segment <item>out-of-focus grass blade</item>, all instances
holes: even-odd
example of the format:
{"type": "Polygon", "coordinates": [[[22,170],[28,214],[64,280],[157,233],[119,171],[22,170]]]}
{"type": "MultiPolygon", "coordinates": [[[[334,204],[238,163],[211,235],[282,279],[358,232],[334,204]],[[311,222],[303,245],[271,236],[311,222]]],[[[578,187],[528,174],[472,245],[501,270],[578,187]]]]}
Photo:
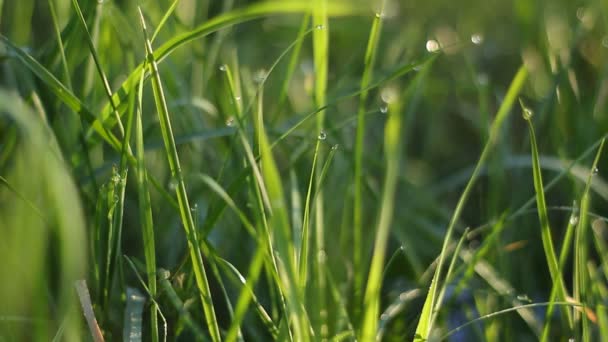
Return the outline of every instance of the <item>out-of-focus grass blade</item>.
{"type": "MultiPolygon", "coordinates": [[[[565,285],[562,277],[552,241],[550,222],[548,216],[541,170],[538,150],[532,119],[532,110],[524,106],[520,99],[523,116],[528,125],[529,129],[533,170],[534,188],[535,188],[539,222],[541,226],[541,235],[543,247],[551,277],[556,289],[556,299],[562,302],[566,301],[567,294],[565,285]]],[[[567,317],[570,328],[573,327],[572,317],[570,312],[567,307],[563,307],[562,313],[567,317]]]]}
{"type": "Polygon", "coordinates": [[[136,342],[140,342],[143,336],[142,329],[142,318],[145,301],[145,298],[140,291],[135,288],[127,287],[126,292],[126,304],[124,320],[123,337],[123,341],[136,342]]]}
{"type": "Polygon", "coordinates": [[[579,307],[582,305],[566,302],[557,302],[551,303],[546,302],[542,303],[536,303],[521,305],[513,307],[487,314],[470,321],[451,330],[438,340],[443,341],[447,339],[452,335],[475,323],[485,320],[494,318],[498,316],[523,309],[528,309],[532,308],[545,307],[551,304],[558,306],[575,307],[579,307]]]}
{"type": "Polygon", "coordinates": [[[172,177],[177,183],[176,190],[181,218],[186,234],[197,286],[200,292],[200,298],[210,335],[213,341],[220,341],[221,339],[214,307],[208,281],[203,262],[196,229],[194,223],[178,155],[169,115],[156,60],[154,56],[151,44],[147,36],[146,26],[144,20],[143,15],[140,10],[141,23],[145,37],[147,60],[150,66],[151,72],[153,91],[162,133],[172,177]]]}
{"type": "MultiPolygon", "coordinates": [[[[42,81],[61,101],[73,111],[83,117],[88,123],[92,124],[97,120],[94,114],[63,84],[43,66],[30,55],[15,45],[7,38],[0,33],[0,40],[18,57],[20,61],[42,81]]],[[[117,138],[100,124],[98,124],[92,129],[118,151],[121,145],[117,138]]]]}
{"type": "Polygon", "coordinates": [[[98,324],[94,313],[92,304],[91,299],[87,285],[85,280],[79,280],[75,282],[75,287],[82,307],[85,318],[88,324],[91,336],[95,342],[103,342],[104,338],[102,334],[98,324]]]}
{"type": "Polygon", "coordinates": [[[427,340],[432,330],[432,323],[436,314],[435,310],[438,309],[436,301],[438,292],[440,288],[441,272],[446,255],[447,248],[450,243],[454,228],[456,224],[459,220],[470,192],[476,182],[482,167],[495,145],[501,130],[502,124],[510,112],[527,77],[527,72],[524,66],[521,66],[515,76],[490,128],[490,132],[487,143],[484,148],[477,164],[458,202],[447,229],[438,264],[433,277],[416,331],[414,341],[423,341],[427,340]]]}
{"type": "MultiPolygon", "coordinates": [[[[606,139],[604,138],[601,142],[590,170],[584,191],[581,198],[580,213],[577,229],[575,236],[574,255],[574,298],[577,303],[581,303],[584,309],[589,305],[590,287],[588,282],[589,278],[587,271],[587,264],[589,256],[588,245],[588,234],[590,199],[590,188],[593,176],[599,172],[598,165],[599,161],[606,139]]],[[[591,328],[586,314],[575,313],[575,322],[578,322],[582,318],[582,337],[582,341],[590,341],[591,335],[591,328]]]]}
{"type": "Polygon", "coordinates": [[[154,42],[158,34],[166,22],[174,11],[178,4],[179,0],[175,0],[168,9],[165,13],[163,17],[154,32],[151,39],[150,38],[151,42],[154,42]]]}

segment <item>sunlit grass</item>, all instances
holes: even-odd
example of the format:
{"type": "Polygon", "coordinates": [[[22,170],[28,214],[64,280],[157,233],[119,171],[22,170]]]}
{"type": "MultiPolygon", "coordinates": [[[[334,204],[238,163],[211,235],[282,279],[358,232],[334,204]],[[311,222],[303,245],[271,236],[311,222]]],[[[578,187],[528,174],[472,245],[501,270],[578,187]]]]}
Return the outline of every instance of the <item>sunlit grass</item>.
{"type": "Polygon", "coordinates": [[[427,2],[412,6],[404,1],[232,1],[184,0],[153,2],[55,0],[0,2],[0,340],[71,341],[89,340],[212,341],[314,341],[557,340],[596,341],[608,337],[607,188],[602,151],[607,128],[605,6],[596,0],[579,7],[565,1],[533,4],[486,3],[470,0],[454,5],[427,2]]]}

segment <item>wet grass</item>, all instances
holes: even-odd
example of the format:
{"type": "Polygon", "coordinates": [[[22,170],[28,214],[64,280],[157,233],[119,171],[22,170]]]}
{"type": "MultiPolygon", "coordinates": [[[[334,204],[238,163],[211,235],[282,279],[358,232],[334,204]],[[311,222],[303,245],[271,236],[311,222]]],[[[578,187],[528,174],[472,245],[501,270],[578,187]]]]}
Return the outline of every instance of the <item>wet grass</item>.
{"type": "Polygon", "coordinates": [[[391,341],[602,340],[608,336],[607,229],[603,147],[606,129],[608,59],[607,7],[599,0],[577,5],[569,2],[428,2],[412,8],[404,1],[231,1],[179,0],[161,3],[112,1],[26,0],[0,3],[0,319],[0,340],[163,340],[391,341]]]}

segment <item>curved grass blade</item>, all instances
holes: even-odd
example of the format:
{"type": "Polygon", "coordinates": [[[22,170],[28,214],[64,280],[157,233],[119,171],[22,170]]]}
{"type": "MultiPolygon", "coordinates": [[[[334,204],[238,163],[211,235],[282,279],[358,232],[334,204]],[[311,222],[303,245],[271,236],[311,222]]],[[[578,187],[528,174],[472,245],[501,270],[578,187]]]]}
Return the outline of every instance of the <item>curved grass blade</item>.
{"type": "Polygon", "coordinates": [[[439,309],[438,304],[436,301],[441,278],[441,272],[446,255],[446,251],[449,244],[456,224],[459,220],[470,192],[477,180],[480,170],[491,152],[498,138],[503,123],[516,100],[517,96],[527,77],[527,72],[524,66],[521,66],[515,76],[490,128],[490,133],[486,144],[470,179],[461,195],[447,229],[446,234],[440,255],[438,265],[435,271],[416,331],[414,341],[423,341],[427,340],[432,329],[432,323],[436,314],[435,310],[439,309]]]}
{"type": "MultiPolygon", "coordinates": [[[[0,33],[0,39],[19,59],[23,64],[39,78],[42,82],[46,84],[50,91],[54,93],[63,103],[89,123],[92,124],[97,120],[94,114],[62,83],[43,66],[30,55],[15,45],[7,38],[0,33]]],[[[103,125],[99,124],[92,129],[118,151],[121,147],[121,142],[107,129],[103,125]]]]}
{"type": "Polygon", "coordinates": [[[528,309],[532,308],[545,307],[550,305],[572,307],[580,307],[580,304],[565,302],[556,302],[552,303],[546,302],[544,303],[536,303],[521,305],[498,311],[488,314],[482,316],[468,322],[451,330],[439,339],[441,341],[446,340],[450,336],[475,323],[481,321],[494,318],[498,316],[523,309],[528,309]]]}
{"type": "Polygon", "coordinates": [[[201,302],[206,319],[209,332],[213,341],[220,341],[221,339],[213,302],[211,296],[208,280],[203,263],[201,251],[198,244],[198,239],[196,229],[194,223],[178,155],[169,115],[156,60],[154,56],[150,41],[148,40],[146,27],[143,16],[140,10],[141,22],[145,38],[147,57],[151,70],[152,83],[154,96],[160,122],[161,129],[172,176],[177,182],[176,192],[178,200],[180,215],[186,234],[197,286],[200,292],[201,302]]]}
{"type": "MultiPolygon", "coordinates": [[[[593,176],[599,172],[598,167],[599,160],[606,140],[604,137],[599,146],[588,176],[584,191],[581,198],[580,211],[580,215],[575,236],[574,255],[574,298],[576,302],[583,304],[583,312],[590,305],[589,276],[587,270],[587,265],[589,257],[588,244],[588,235],[590,200],[590,188],[593,176]]],[[[579,321],[582,315],[582,341],[591,341],[591,328],[586,314],[575,313],[575,321],[579,321]]]]}
{"type": "MultiPolygon", "coordinates": [[[[524,106],[523,102],[520,101],[524,118],[528,125],[529,129],[533,170],[533,174],[539,220],[541,227],[541,235],[543,247],[553,284],[556,288],[556,297],[558,301],[566,301],[567,294],[566,289],[560,270],[554,248],[551,233],[551,229],[548,216],[541,170],[538,149],[533,125],[531,120],[532,116],[532,111],[524,106]]],[[[564,307],[562,312],[567,319],[570,328],[574,327],[570,311],[564,307]]]]}

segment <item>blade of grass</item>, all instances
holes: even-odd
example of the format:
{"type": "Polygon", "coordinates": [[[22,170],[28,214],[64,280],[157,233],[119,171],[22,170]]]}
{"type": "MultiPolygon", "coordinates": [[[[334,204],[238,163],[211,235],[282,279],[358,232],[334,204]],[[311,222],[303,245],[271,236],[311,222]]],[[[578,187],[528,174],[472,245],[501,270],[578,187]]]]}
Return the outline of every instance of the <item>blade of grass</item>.
{"type": "Polygon", "coordinates": [[[395,203],[395,196],[401,160],[402,142],[402,124],[400,99],[395,99],[395,101],[388,104],[388,111],[389,115],[384,129],[384,150],[386,166],[386,171],[381,202],[373,255],[364,298],[364,308],[361,337],[362,341],[374,341],[378,331],[378,319],[380,308],[380,295],[382,284],[382,276],[386,251],[395,203]]]}
{"type": "Polygon", "coordinates": [[[309,326],[306,313],[302,305],[302,301],[298,293],[298,283],[297,265],[295,265],[294,245],[291,236],[291,232],[281,180],[274,158],[272,154],[269,142],[263,125],[258,125],[257,130],[259,138],[261,157],[261,167],[271,204],[271,215],[268,222],[268,225],[275,239],[277,261],[282,290],[285,295],[286,302],[288,309],[288,321],[293,323],[293,332],[294,340],[299,341],[309,341],[310,326],[309,326]]]}
{"type": "MultiPolygon", "coordinates": [[[[581,198],[580,211],[580,215],[575,236],[574,255],[574,297],[575,301],[583,304],[583,310],[586,310],[589,299],[587,264],[589,256],[588,245],[588,233],[590,201],[590,188],[593,176],[598,172],[598,164],[605,141],[605,137],[601,142],[599,146],[588,176],[584,191],[581,198]]],[[[591,337],[591,329],[587,315],[576,313],[575,316],[577,323],[582,318],[581,337],[583,341],[590,341],[591,337]]]]}
{"type": "MultiPolygon", "coordinates": [[[[364,59],[364,66],[363,73],[360,84],[360,93],[358,110],[357,115],[357,123],[354,152],[354,174],[353,185],[354,189],[353,216],[353,259],[354,285],[353,302],[354,316],[357,321],[360,314],[360,303],[362,298],[364,283],[364,276],[365,272],[363,268],[361,251],[363,248],[362,236],[363,232],[363,178],[362,176],[365,132],[365,118],[366,106],[369,92],[368,88],[372,79],[376,56],[383,20],[382,15],[375,15],[372,22],[364,59]]],[[[386,1],[383,0],[381,6],[380,13],[383,13],[386,1]]]]}
{"type": "MultiPolygon", "coordinates": [[[[79,115],[92,125],[97,119],[88,108],[62,83],[43,66],[30,55],[15,45],[7,38],[0,33],[0,40],[18,57],[21,62],[45,84],[46,84],[50,91],[54,93],[57,97],[73,111],[79,115]]],[[[99,124],[92,129],[117,150],[120,150],[120,141],[103,125],[99,124]]]]}
{"type": "Polygon", "coordinates": [[[558,306],[575,307],[579,307],[582,305],[573,303],[565,302],[558,302],[550,303],[547,302],[543,303],[536,303],[521,305],[509,308],[484,315],[468,322],[451,330],[439,339],[441,341],[446,340],[450,336],[475,323],[481,321],[494,318],[498,316],[523,309],[528,309],[532,308],[545,307],[551,304],[558,306]]]}
{"type": "Polygon", "coordinates": [[[150,39],[152,43],[154,42],[157,36],[169,18],[173,13],[178,4],[179,0],[174,0],[174,1],[164,14],[163,17],[157,26],[153,34],[151,39],[150,39]]]}
{"type": "MultiPolygon", "coordinates": [[[[154,227],[149,189],[147,172],[145,164],[144,155],[143,125],[142,120],[144,72],[142,72],[139,85],[137,106],[136,113],[136,126],[135,131],[136,157],[137,161],[135,169],[138,200],[138,207],[139,217],[141,224],[148,286],[151,296],[155,297],[157,292],[156,275],[156,252],[154,232],[154,227]]],[[[158,341],[158,327],[157,314],[158,308],[156,304],[152,304],[151,309],[151,322],[150,320],[151,337],[153,341],[158,341]]]]}
{"type": "Polygon", "coordinates": [[[305,290],[307,286],[309,255],[310,229],[310,222],[311,200],[313,189],[315,171],[320,143],[320,140],[317,140],[313,157],[311,171],[305,202],[304,213],[302,225],[301,239],[301,247],[298,254],[300,282],[299,288],[301,295],[305,295],[305,290]]]}
{"type": "MultiPolygon", "coordinates": [[[[526,108],[520,98],[520,102],[524,119],[527,123],[529,129],[533,170],[534,188],[535,188],[539,222],[541,226],[541,236],[543,248],[550,273],[553,284],[556,288],[556,299],[561,302],[566,301],[567,293],[553,245],[550,223],[548,216],[541,170],[538,149],[532,120],[532,109],[526,108]]],[[[567,319],[570,330],[573,326],[573,323],[571,314],[567,307],[563,307],[562,313],[567,319]]]]}
{"type": "MultiPolygon", "coordinates": [[[[320,183],[320,179],[315,178],[315,212],[316,260],[316,291],[313,297],[315,299],[313,309],[313,327],[322,340],[328,338],[326,286],[325,268],[326,254],[325,250],[324,203],[324,197],[320,183]]],[[[314,98],[317,108],[326,105],[326,96],[328,75],[329,45],[329,26],[327,9],[328,5],[327,0],[313,0],[314,8],[312,14],[312,22],[315,29],[313,33],[313,54],[315,70],[314,98]]],[[[320,139],[324,140],[326,135],[325,130],[325,111],[320,111],[317,117],[317,129],[320,139]]],[[[316,173],[318,177],[320,173],[321,163],[318,163],[316,173]]],[[[325,158],[321,153],[318,157],[322,163],[325,158]]]]}
{"type": "Polygon", "coordinates": [[[527,77],[527,72],[524,66],[521,66],[516,74],[490,128],[490,133],[486,144],[470,179],[461,195],[447,229],[446,234],[440,255],[438,265],[435,271],[416,331],[414,341],[422,341],[427,340],[432,329],[432,323],[436,314],[435,310],[440,309],[437,306],[436,300],[441,278],[441,271],[446,256],[445,254],[447,247],[450,243],[454,228],[459,219],[470,192],[477,180],[480,170],[488,157],[494,146],[502,128],[502,124],[508,115],[527,77]]]}
{"type": "Polygon", "coordinates": [[[210,335],[213,341],[220,341],[221,339],[214,307],[200,249],[198,243],[196,228],[193,220],[188,197],[181,168],[166,102],[157,64],[150,41],[147,37],[147,31],[143,15],[140,10],[141,22],[145,38],[147,60],[150,66],[152,75],[152,81],[154,96],[166,150],[166,155],[168,159],[172,178],[177,181],[176,193],[177,195],[181,218],[186,234],[197,286],[200,292],[200,298],[210,335]]]}

